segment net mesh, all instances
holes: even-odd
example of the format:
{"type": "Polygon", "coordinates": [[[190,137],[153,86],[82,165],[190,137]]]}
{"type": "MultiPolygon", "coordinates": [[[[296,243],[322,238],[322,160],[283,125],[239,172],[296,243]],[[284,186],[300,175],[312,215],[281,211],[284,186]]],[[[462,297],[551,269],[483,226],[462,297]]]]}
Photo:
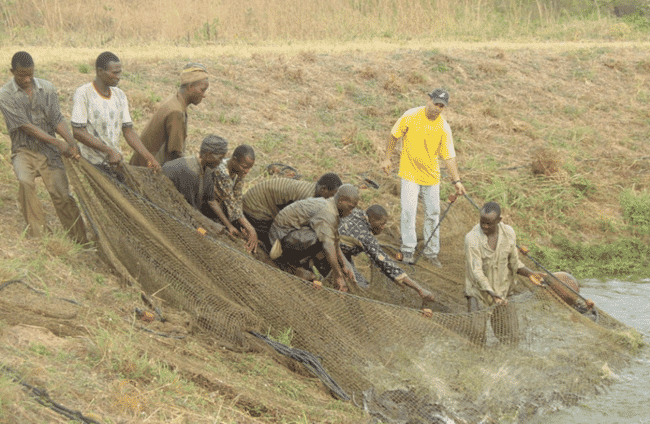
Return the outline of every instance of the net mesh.
{"type": "Polygon", "coordinates": [[[290,328],[294,335],[291,344],[320,358],[322,365],[350,399],[383,423],[429,423],[519,421],[582,400],[612,381],[612,375],[628,362],[639,334],[600,311],[596,316],[584,316],[562,302],[552,291],[522,284],[505,311],[490,309],[468,315],[463,295],[464,271],[462,260],[462,237],[473,225],[474,214],[460,206],[445,220],[443,243],[443,270],[430,268],[424,263],[406,269],[409,274],[436,295],[437,301],[424,306],[414,292],[396,285],[370,266],[367,270],[371,284],[367,290],[352,286],[350,295],[337,292],[326,284],[321,289],[268,265],[262,257],[254,258],[244,252],[241,245],[220,234],[222,227],[191,208],[167,178],[144,169],[124,166],[126,184],[118,183],[83,160],[66,162],[67,172],[94,233],[102,258],[126,279],[141,286],[144,291],[190,313],[196,324],[221,343],[236,349],[247,349],[249,332],[277,335],[290,328]],[[434,312],[429,317],[420,311],[422,305],[434,312]],[[510,330],[510,340],[503,335],[506,324],[510,330]]]}

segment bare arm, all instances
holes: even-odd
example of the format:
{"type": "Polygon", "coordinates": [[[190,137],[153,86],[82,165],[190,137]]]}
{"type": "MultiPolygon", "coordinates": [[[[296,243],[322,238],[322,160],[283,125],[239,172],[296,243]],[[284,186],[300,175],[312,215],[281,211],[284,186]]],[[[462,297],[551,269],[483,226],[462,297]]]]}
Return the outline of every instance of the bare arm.
{"type": "Polygon", "coordinates": [[[123,127],[122,131],[125,138],[127,142],[140,156],[144,157],[147,162],[149,168],[155,172],[159,172],[161,168],[160,165],[154,157],[146,148],[142,143],[139,137],[133,128],[134,127],[123,127]]]}
{"type": "Polygon", "coordinates": [[[517,270],[517,274],[525,277],[529,279],[533,284],[537,285],[541,285],[541,281],[544,279],[545,273],[535,272],[526,267],[522,267],[517,270]]]}
{"type": "Polygon", "coordinates": [[[121,153],[107,145],[88,132],[88,130],[84,127],[73,127],[73,132],[74,138],[83,144],[97,151],[107,154],[109,163],[114,164],[120,163],[123,159],[121,153]]]}
{"type": "Polygon", "coordinates": [[[246,218],[243,215],[238,221],[244,228],[248,235],[248,238],[245,246],[247,251],[255,253],[257,249],[258,236],[254,228],[246,218]]]}
{"type": "Polygon", "coordinates": [[[66,150],[63,150],[63,154],[67,157],[70,157],[76,160],[80,159],[80,153],[73,136],[70,131],[68,126],[65,121],[62,121],[56,126],[55,131],[66,141],[66,150]]]}
{"type": "MultiPolygon", "coordinates": [[[[47,133],[38,127],[30,123],[22,125],[18,128],[26,133],[31,136],[39,140],[57,146],[61,151],[65,151],[69,148],[66,143],[47,133]]],[[[63,121],[58,125],[65,124],[63,121]]],[[[57,130],[59,127],[57,125],[57,130]]]]}
{"type": "Polygon", "coordinates": [[[340,242],[336,248],[337,258],[341,267],[342,273],[356,283],[357,282],[355,274],[351,264],[343,254],[340,248],[340,242]]]}
{"type": "Polygon", "coordinates": [[[323,243],[323,249],[325,253],[326,258],[332,270],[333,274],[334,280],[338,286],[340,291],[347,292],[348,290],[340,264],[338,258],[338,253],[335,245],[332,240],[328,240],[323,243]]]}
{"type": "Polygon", "coordinates": [[[216,200],[208,201],[208,204],[218,217],[227,229],[229,234],[233,236],[238,235],[239,231],[232,224],[227,218],[225,214],[222,209],[220,202],[216,200]]]}
{"type": "Polygon", "coordinates": [[[385,157],[381,164],[381,168],[388,174],[392,165],[390,157],[392,152],[397,144],[398,138],[395,138],[391,133],[387,144],[385,153],[385,157]]]}
{"type": "Polygon", "coordinates": [[[460,177],[457,165],[456,159],[455,157],[447,159],[445,161],[446,166],[456,190],[456,194],[460,196],[466,194],[466,190],[461,181],[460,182],[460,177]]]}
{"type": "Polygon", "coordinates": [[[416,291],[423,300],[434,301],[434,297],[432,293],[428,290],[424,289],[417,283],[407,276],[404,276],[400,281],[396,280],[397,283],[403,284],[412,289],[416,291]]]}
{"type": "Polygon", "coordinates": [[[354,274],[354,270],[352,269],[352,265],[343,254],[341,250],[341,246],[339,243],[337,250],[338,250],[337,254],[339,255],[339,260],[341,264],[341,271],[343,271],[343,274],[356,283],[358,278],[354,274]]]}

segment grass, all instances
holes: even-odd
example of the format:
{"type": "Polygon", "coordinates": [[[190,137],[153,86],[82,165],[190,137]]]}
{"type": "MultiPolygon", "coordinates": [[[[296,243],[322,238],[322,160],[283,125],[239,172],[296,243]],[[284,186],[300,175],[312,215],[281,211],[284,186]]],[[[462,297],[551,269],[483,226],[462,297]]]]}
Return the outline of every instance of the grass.
{"type": "Polygon", "coordinates": [[[279,331],[276,336],[271,335],[270,328],[266,336],[275,341],[283,344],[291,348],[291,342],[293,338],[294,334],[293,330],[290,328],[286,328],[286,329],[279,331]]]}
{"type": "Polygon", "coordinates": [[[271,4],[261,0],[243,3],[231,1],[215,4],[205,0],[196,1],[194,6],[204,11],[199,18],[189,10],[173,0],[154,0],[148,12],[131,8],[127,0],[118,0],[107,6],[91,1],[74,0],[66,2],[46,0],[40,2],[3,2],[0,12],[6,24],[2,37],[13,43],[66,45],[74,47],[91,45],[101,47],[116,43],[134,45],[141,44],[142,40],[159,40],[165,43],[181,45],[212,44],[256,44],[319,40],[359,41],[372,39],[395,42],[403,42],[415,38],[443,39],[470,42],[504,40],[570,41],[599,40],[643,40],[650,27],[647,14],[633,14],[617,20],[612,13],[612,2],[601,0],[562,0],[551,3],[529,2],[511,2],[467,0],[456,2],[450,0],[410,1],[380,0],[375,2],[335,0],[326,6],[315,0],[296,2],[282,1],[271,4]],[[163,14],[174,14],[175,20],[165,19],[163,14]],[[292,14],[284,13],[289,7],[292,14]]]}

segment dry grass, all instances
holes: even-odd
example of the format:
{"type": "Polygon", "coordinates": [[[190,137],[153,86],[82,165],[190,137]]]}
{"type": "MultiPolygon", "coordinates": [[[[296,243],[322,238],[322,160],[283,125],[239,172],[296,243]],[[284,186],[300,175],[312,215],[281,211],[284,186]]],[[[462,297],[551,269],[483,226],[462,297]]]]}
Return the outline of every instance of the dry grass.
{"type": "MultiPolygon", "coordinates": [[[[227,137],[232,147],[244,142],[254,146],[258,156],[248,184],[262,179],[267,164],[278,162],[294,166],[308,181],[335,169],[347,183],[360,184],[366,176],[381,184],[379,190],[362,190],[362,206],[382,203],[393,217],[383,240],[397,245],[399,207],[397,178],[381,172],[375,150],[385,144],[390,128],[401,112],[424,103],[427,90],[442,85],[451,91],[451,103],[445,114],[453,130],[463,179],[475,201],[503,200],[508,222],[535,243],[544,243],[557,231],[579,239],[603,239],[595,219],[600,215],[619,223],[622,219],[616,194],[621,187],[647,191],[650,149],[646,141],[649,96],[647,46],[575,48],[551,45],[541,48],[446,47],[411,49],[382,47],[344,53],[328,53],[324,47],[245,50],[217,56],[204,49],[159,51],[115,50],[124,62],[124,78],[120,84],[129,97],[137,131],[141,131],[161,98],[174,90],[178,71],[188,60],[205,62],[212,74],[211,87],[203,104],[189,109],[189,154],[196,152],[201,139],[211,132],[227,137]],[[544,173],[534,177],[530,166],[537,160],[544,166],[544,173]]],[[[290,370],[287,362],[262,346],[253,354],[235,354],[215,346],[177,311],[167,310],[173,327],[151,327],[161,331],[176,331],[187,336],[184,340],[166,339],[140,331],[132,309],[142,306],[137,289],[126,287],[99,261],[95,252],[79,250],[57,235],[37,241],[21,237],[23,222],[15,203],[16,183],[11,170],[8,136],[0,122],[0,214],[0,280],[19,278],[54,297],[72,298],[84,304],[74,318],[48,321],[32,311],[0,315],[0,359],[49,392],[58,402],[108,422],[343,423],[364,422],[363,413],[349,405],[333,401],[319,381],[290,370]]],[[[35,55],[37,75],[52,80],[60,90],[63,112],[69,118],[73,89],[94,77],[79,71],[79,65],[91,63],[99,50],[30,49],[35,55]]],[[[0,407],[11,422],[66,422],[47,409],[38,406],[11,382],[0,376],[0,407]]],[[[476,215],[462,198],[449,215],[442,261],[462,265],[461,235],[450,236],[456,222],[466,223],[476,215]]],[[[52,228],[59,226],[46,194],[41,192],[52,228]]],[[[460,298],[460,289],[454,286],[447,291],[460,298]]],[[[0,79],[11,78],[5,67],[0,79]]],[[[444,198],[451,188],[444,183],[444,198]]],[[[2,302],[12,300],[3,292],[2,302]]]]}
{"type": "Polygon", "coordinates": [[[6,25],[5,36],[13,42],[35,44],[56,44],[68,46],[106,46],[126,43],[138,45],[154,40],[183,44],[198,43],[213,44],[286,40],[347,40],[377,38],[419,38],[469,40],[531,38],[545,40],[549,38],[580,41],[587,39],[634,39],[640,36],[637,30],[613,18],[611,11],[589,0],[554,2],[550,5],[538,2],[502,2],[495,0],[433,0],[429,1],[361,0],[333,0],[326,3],[315,0],[252,0],[248,2],[196,0],[188,4],[172,0],[152,0],[147,2],[119,0],[106,4],[95,1],[69,0],[36,0],[30,1],[3,2],[0,11],[6,25]],[[573,15],[575,20],[566,22],[573,15]]]}

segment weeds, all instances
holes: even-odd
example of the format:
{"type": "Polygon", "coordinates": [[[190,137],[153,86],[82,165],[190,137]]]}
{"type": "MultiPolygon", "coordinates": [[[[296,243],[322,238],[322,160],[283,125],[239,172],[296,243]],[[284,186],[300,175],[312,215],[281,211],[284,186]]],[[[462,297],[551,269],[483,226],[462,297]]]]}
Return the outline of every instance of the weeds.
{"type": "Polygon", "coordinates": [[[623,209],[623,215],[625,220],[629,225],[631,230],[638,234],[650,235],[650,193],[648,192],[637,194],[630,190],[626,190],[621,194],[620,199],[621,206],[623,209]]]}
{"type": "Polygon", "coordinates": [[[261,150],[265,153],[270,154],[276,149],[284,144],[287,140],[287,135],[282,133],[276,132],[267,132],[260,141],[258,145],[261,150]]]}
{"type": "Polygon", "coordinates": [[[293,330],[290,328],[285,329],[278,332],[277,336],[271,335],[270,328],[267,332],[266,336],[272,340],[276,341],[285,345],[291,347],[291,342],[294,336],[293,330]]]}
{"type": "Polygon", "coordinates": [[[11,409],[17,402],[17,392],[19,392],[19,385],[14,382],[9,376],[3,373],[0,373],[0,418],[11,420],[15,417],[9,416],[12,414],[11,409]]]}
{"type": "Polygon", "coordinates": [[[224,112],[220,113],[217,119],[221,124],[238,125],[241,121],[241,117],[237,115],[228,117],[224,112]]]}
{"type": "Polygon", "coordinates": [[[7,26],[0,35],[15,44],[39,44],[54,42],[102,46],[115,40],[137,44],[151,40],[189,44],[216,43],[239,41],[249,42],[285,40],[289,41],[322,39],[324,34],[331,39],[345,40],[368,39],[402,40],[423,36],[441,39],[476,41],[510,38],[534,38],[546,40],[569,40],[577,36],[581,39],[617,39],[642,38],[650,26],[646,13],[638,13],[625,16],[621,22],[601,12],[599,2],[583,0],[553,3],[540,8],[540,2],[517,2],[503,8],[498,0],[459,2],[440,0],[433,2],[409,2],[399,5],[401,12],[394,15],[387,26],[385,12],[398,6],[391,0],[379,0],[370,7],[366,3],[334,0],[326,5],[314,0],[307,0],[293,5],[290,19],[280,5],[267,5],[227,1],[216,5],[206,0],[199,0],[195,5],[206,12],[197,20],[191,12],[173,0],[157,0],[149,11],[129,8],[130,2],[119,0],[109,6],[102,6],[95,2],[59,2],[50,8],[39,2],[4,2],[0,11],[7,26]],[[432,7],[445,11],[446,18],[431,25],[432,7]],[[165,20],[162,12],[176,16],[173,20],[165,20]],[[118,22],[113,19],[114,15],[126,16],[118,22]],[[476,13],[466,13],[469,7],[476,13]]]}
{"type": "Polygon", "coordinates": [[[647,243],[637,238],[624,238],[610,243],[588,244],[570,240],[563,235],[558,235],[552,238],[555,249],[547,247],[535,246],[530,247],[532,255],[546,267],[552,269],[569,270],[577,278],[598,277],[635,276],[644,275],[650,271],[650,263],[646,262],[650,254],[650,248],[647,243]]]}

